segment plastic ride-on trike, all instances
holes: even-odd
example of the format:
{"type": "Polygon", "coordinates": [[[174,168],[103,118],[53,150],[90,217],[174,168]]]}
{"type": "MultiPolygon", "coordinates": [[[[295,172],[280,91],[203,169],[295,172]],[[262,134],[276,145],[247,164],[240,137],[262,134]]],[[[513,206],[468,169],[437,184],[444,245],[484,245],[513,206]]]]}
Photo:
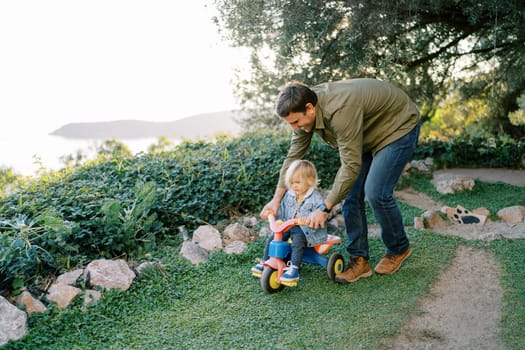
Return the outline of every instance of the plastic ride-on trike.
{"type": "MultiPolygon", "coordinates": [[[[274,235],[274,239],[270,242],[269,249],[269,259],[263,262],[264,269],[261,276],[253,275],[260,278],[260,283],[264,292],[269,293],[274,293],[282,290],[286,286],[292,287],[297,286],[297,281],[291,282],[285,282],[280,279],[284,272],[286,266],[286,262],[289,258],[291,250],[291,243],[282,240],[282,235],[291,228],[296,225],[301,225],[300,219],[291,219],[286,221],[276,220],[273,215],[269,215],[268,219],[270,228],[274,235]]],[[[318,245],[311,247],[306,247],[303,256],[303,263],[308,263],[320,265],[325,268],[330,279],[335,280],[336,275],[343,272],[344,268],[344,259],[342,255],[338,253],[332,253],[328,258],[324,256],[331,248],[335,244],[341,243],[340,237],[329,234],[326,241],[318,245]]]]}

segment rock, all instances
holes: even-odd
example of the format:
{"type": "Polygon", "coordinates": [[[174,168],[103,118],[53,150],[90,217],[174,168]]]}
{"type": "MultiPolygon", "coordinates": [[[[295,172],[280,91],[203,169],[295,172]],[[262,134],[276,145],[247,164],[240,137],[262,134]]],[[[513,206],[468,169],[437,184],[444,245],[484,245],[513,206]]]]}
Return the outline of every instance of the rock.
{"type": "Polygon", "coordinates": [[[524,221],[525,213],[525,206],[521,206],[517,206],[507,207],[502,209],[497,212],[497,215],[504,221],[508,223],[520,223],[524,221]]]}
{"type": "Polygon", "coordinates": [[[483,225],[487,218],[485,215],[474,214],[467,209],[459,205],[455,207],[457,208],[453,208],[446,206],[441,207],[441,212],[445,213],[450,220],[454,223],[459,224],[478,224],[483,225]]]}
{"type": "Polygon", "coordinates": [[[505,238],[503,234],[495,232],[487,232],[489,233],[485,233],[479,236],[479,239],[483,241],[488,242],[498,239],[503,239],[505,238]]]}
{"type": "Polygon", "coordinates": [[[460,176],[448,174],[435,174],[433,179],[433,183],[437,191],[442,194],[451,194],[467,190],[472,190],[475,184],[474,179],[463,176],[460,176]]]}
{"type": "Polygon", "coordinates": [[[428,210],[423,213],[422,218],[424,223],[424,227],[428,229],[432,229],[441,228],[447,226],[447,224],[438,211],[434,210],[428,210]]]}
{"type": "Polygon", "coordinates": [[[259,232],[259,237],[269,237],[273,234],[269,227],[267,226],[262,226],[259,232]]]}
{"type": "Polygon", "coordinates": [[[149,262],[144,262],[139,265],[135,268],[135,271],[140,275],[143,271],[144,269],[153,268],[157,268],[157,267],[161,268],[163,266],[160,264],[161,263],[148,261],[149,262]]]}
{"type": "Polygon", "coordinates": [[[413,160],[409,163],[411,168],[413,167],[421,172],[427,173],[431,171],[433,164],[433,159],[428,157],[423,160],[413,160]]]}
{"type": "Polygon", "coordinates": [[[247,244],[245,242],[238,240],[236,240],[224,248],[225,253],[228,254],[239,254],[243,253],[246,249],[247,248],[247,244]]]}
{"type": "Polygon", "coordinates": [[[47,309],[45,305],[38,299],[33,296],[29,291],[25,290],[15,298],[16,304],[23,305],[25,310],[29,317],[34,313],[45,312],[47,309]]]}
{"type": "Polygon", "coordinates": [[[190,241],[184,241],[182,245],[180,254],[191,262],[192,264],[197,265],[204,262],[208,261],[208,252],[199,245],[190,241]]]}
{"type": "Polygon", "coordinates": [[[258,221],[258,219],[254,216],[250,216],[252,217],[244,217],[243,220],[243,225],[247,227],[254,227],[257,225],[258,221]]]}
{"type": "Polygon", "coordinates": [[[99,287],[106,289],[117,288],[126,291],[130,286],[136,276],[125,261],[121,259],[117,260],[113,260],[99,259],[100,260],[95,260],[88,264],[88,265],[84,271],[84,278],[88,286],[99,287]]]}
{"type": "Polygon", "coordinates": [[[213,251],[215,249],[222,249],[222,241],[220,232],[211,225],[203,225],[198,228],[193,234],[192,242],[199,245],[202,248],[209,252],[213,251]]]}
{"type": "Polygon", "coordinates": [[[488,217],[490,215],[490,211],[486,208],[482,207],[483,208],[477,208],[472,210],[471,212],[475,214],[484,216],[488,217]]]}
{"type": "Polygon", "coordinates": [[[67,272],[57,277],[56,282],[57,283],[61,283],[74,286],[75,285],[78,278],[82,275],[83,271],[83,269],[79,269],[68,272],[67,272]]]}
{"type": "Polygon", "coordinates": [[[73,300],[81,293],[81,289],[74,287],[68,285],[63,283],[53,283],[47,292],[48,294],[47,298],[51,301],[55,302],[58,308],[65,308],[70,305],[73,300]]]}
{"type": "Polygon", "coordinates": [[[223,241],[225,246],[230,244],[235,241],[241,241],[247,243],[251,241],[251,231],[244,226],[237,223],[235,223],[227,226],[224,231],[223,236],[223,241]]]}
{"type": "Polygon", "coordinates": [[[4,297],[0,296],[0,345],[4,345],[6,343],[10,340],[15,340],[19,339],[23,337],[27,334],[27,317],[26,313],[19,309],[8,301],[4,297]]]}
{"type": "Polygon", "coordinates": [[[101,299],[102,294],[100,291],[89,289],[88,289],[84,291],[84,308],[89,305],[96,302],[101,299]]]}
{"type": "Polygon", "coordinates": [[[425,229],[424,221],[422,217],[414,217],[414,228],[420,230],[425,229]]]}

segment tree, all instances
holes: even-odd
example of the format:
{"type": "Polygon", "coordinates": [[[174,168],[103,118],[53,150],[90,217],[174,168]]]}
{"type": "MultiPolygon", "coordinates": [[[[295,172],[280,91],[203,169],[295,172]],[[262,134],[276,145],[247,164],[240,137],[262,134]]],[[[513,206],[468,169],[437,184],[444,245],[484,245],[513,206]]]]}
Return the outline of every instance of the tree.
{"type": "Polygon", "coordinates": [[[14,188],[16,188],[23,179],[23,176],[15,172],[14,168],[4,166],[0,166],[0,197],[10,194],[14,188]]]}
{"type": "Polygon", "coordinates": [[[162,137],[159,137],[157,142],[156,144],[152,144],[148,147],[147,152],[150,153],[160,153],[171,149],[176,145],[169,138],[165,136],[160,136],[162,137]]]}
{"type": "Polygon", "coordinates": [[[133,156],[133,154],[129,148],[126,144],[120,141],[113,139],[109,139],[100,144],[97,148],[97,155],[100,157],[122,157],[124,158],[133,156]]]}
{"type": "Polygon", "coordinates": [[[393,81],[404,87],[421,106],[423,115],[428,119],[432,117],[437,105],[453,89],[460,89],[464,100],[481,94],[487,98],[493,130],[512,134],[518,137],[525,135],[525,126],[514,126],[509,121],[508,114],[519,109],[517,100],[525,91],[525,2],[517,0],[486,0],[470,1],[448,0],[404,0],[392,1],[364,0],[331,1],[309,0],[216,0],[218,15],[216,22],[224,37],[235,46],[251,48],[251,77],[237,82],[237,90],[246,109],[266,112],[272,107],[278,90],[288,81],[299,80],[311,85],[326,81],[360,77],[373,77],[393,81]]]}

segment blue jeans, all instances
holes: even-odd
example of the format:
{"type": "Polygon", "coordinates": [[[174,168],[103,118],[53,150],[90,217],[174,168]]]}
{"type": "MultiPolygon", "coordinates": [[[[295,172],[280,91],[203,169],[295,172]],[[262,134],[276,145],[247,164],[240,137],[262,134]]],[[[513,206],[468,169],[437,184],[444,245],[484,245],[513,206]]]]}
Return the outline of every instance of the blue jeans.
{"type": "MultiPolygon", "coordinates": [[[[291,246],[291,250],[290,259],[293,265],[300,267],[303,259],[304,251],[307,246],[307,240],[305,234],[299,226],[294,226],[289,230],[283,233],[282,240],[287,241],[291,237],[292,241],[291,246]]],[[[267,240],[263,255],[263,261],[268,260],[269,256],[269,247],[274,238],[273,234],[267,240]]]]}
{"type": "Polygon", "coordinates": [[[361,170],[357,180],[343,203],[342,211],[349,242],[347,247],[350,257],[362,256],[368,259],[369,255],[367,220],[365,212],[365,198],[370,205],[381,228],[381,236],[387,253],[399,254],[408,248],[409,242],[404,227],[401,213],[393,194],[394,189],[408,161],[412,158],[419,137],[420,123],[413,130],[403,137],[385,147],[374,156],[370,153],[363,154],[361,170]]]}

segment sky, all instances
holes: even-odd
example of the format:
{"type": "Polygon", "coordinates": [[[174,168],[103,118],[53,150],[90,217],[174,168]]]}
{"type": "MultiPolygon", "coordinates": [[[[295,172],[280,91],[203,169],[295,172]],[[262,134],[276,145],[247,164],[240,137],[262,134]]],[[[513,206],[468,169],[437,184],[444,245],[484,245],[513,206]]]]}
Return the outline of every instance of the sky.
{"type": "Polygon", "coordinates": [[[232,48],[222,41],[211,18],[216,12],[212,0],[177,1],[173,0],[1,0],[0,6],[0,127],[4,133],[15,133],[50,132],[68,123],[132,119],[158,121],[170,121],[202,113],[239,109],[232,87],[235,69],[245,70],[247,56],[243,50],[232,48]]]}

